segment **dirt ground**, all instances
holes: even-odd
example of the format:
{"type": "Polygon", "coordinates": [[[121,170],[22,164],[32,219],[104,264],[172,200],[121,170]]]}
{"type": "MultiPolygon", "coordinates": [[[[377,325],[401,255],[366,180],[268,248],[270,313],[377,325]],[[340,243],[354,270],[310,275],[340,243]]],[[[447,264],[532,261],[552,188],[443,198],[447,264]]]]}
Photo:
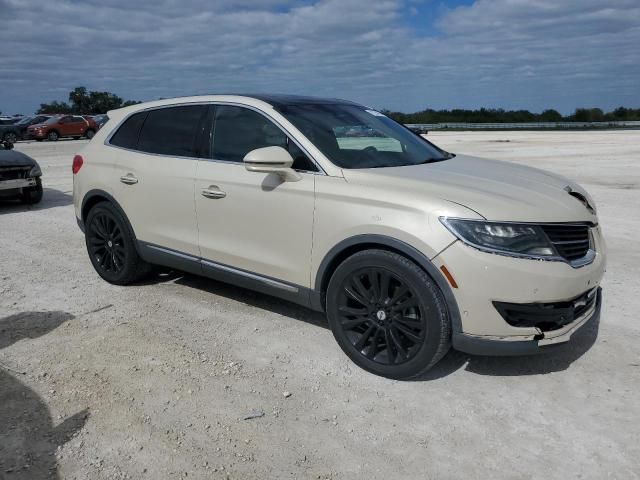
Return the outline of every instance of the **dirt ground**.
{"type": "Polygon", "coordinates": [[[21,143],[16,147],[38,159],[44,171],[45,196],[42,204],[34,207],[0,204],[0,480],[56,478],[73,479],[395,479],[522,478],[640,479],[640,243],[640,131],[602,132],[436,132],[427,137],[450,151],[506,160],[548,169],[579,180],[595,197],[609,250],[609,266],[604,285],[604,306],[600,318],[559,351],[545,356],[514,358],[472,357],[452,351],[423,381],[399,382],[375,377],[354,366],[338,348],[322,316],[280,300],[188,275],[164,273],[136,286],[118,287],[102,282],[90,265],[72,208],[71,158],[85,141],[21,143]]]}

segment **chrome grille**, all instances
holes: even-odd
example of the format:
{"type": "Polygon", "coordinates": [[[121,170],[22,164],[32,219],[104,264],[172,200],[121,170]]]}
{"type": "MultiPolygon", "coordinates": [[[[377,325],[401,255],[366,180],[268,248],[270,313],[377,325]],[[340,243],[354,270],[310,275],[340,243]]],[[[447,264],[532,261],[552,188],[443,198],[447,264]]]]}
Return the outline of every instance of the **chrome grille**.
{"type": "Polygon", "coordinates": [[[29,172],[31,167],[10,167],[6,168],[0,168],[0,181],[7,180],[23,179],[28,177],[29,172]]]}
{"type": "Polygon", "coordinates": [[[559,255],[568,261],[573,261],[584,257],[589,251],[591,242],[590,240],[589,225],[542,225],[543,230],[555,248],[559,255]]]}

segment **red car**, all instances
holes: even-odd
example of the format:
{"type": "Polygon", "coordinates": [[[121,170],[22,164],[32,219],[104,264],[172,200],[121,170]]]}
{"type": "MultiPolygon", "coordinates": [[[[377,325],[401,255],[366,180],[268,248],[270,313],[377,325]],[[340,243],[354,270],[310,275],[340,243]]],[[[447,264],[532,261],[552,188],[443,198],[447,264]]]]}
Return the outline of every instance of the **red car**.
{"type": "Polygon", "coordinates": [[[85,117],[78,115],[65,115],[53,117],[42,123],[27,127],[27,138],[33,138],[39,141],[46,139],[50,141],[56,141],[60,138],[65,137],[70,137],[78,139],[84,136],[90,140],[98,129],[98,127],[94,120],[89,117],[85,117]]]}

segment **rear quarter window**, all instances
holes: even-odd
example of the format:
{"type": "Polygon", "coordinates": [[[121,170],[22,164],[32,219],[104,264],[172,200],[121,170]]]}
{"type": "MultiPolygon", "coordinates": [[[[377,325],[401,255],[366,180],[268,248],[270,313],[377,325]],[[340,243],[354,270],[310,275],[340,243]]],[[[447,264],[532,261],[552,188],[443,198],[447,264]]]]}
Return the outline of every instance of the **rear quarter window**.
{"type": "Polygon", "coordinates": [[[147,112],[140,112],[129,117],[118,129],[109,142],[115,146],[131,149],[136,149],[140,130],[147,116],[147,112]]]}

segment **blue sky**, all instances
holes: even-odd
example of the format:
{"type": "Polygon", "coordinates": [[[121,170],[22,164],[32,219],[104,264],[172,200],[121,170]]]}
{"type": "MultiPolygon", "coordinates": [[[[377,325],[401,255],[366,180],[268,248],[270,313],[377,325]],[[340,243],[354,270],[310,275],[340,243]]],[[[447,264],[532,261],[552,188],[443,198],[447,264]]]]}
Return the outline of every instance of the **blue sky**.
{"type": "Polygon", "coordinates": [[[42,101],[65,100],[69,90],[77,86],[113,92],[126,99],[147,100],[164,97],[206,93],[243,92],[272,92],[345,97],[374,107],[414,112],[425,108],[468,108],[489,107],[538,111],[553,107],[567,114],[577,107],[590,106],[611,109],[621,105],[640,108],[640,0],[139,0],[59,0],[47,2],[36,0],[0,0],[2,60],[0,64],[0,110],[6,113],[31,113],[42,101]]]}

